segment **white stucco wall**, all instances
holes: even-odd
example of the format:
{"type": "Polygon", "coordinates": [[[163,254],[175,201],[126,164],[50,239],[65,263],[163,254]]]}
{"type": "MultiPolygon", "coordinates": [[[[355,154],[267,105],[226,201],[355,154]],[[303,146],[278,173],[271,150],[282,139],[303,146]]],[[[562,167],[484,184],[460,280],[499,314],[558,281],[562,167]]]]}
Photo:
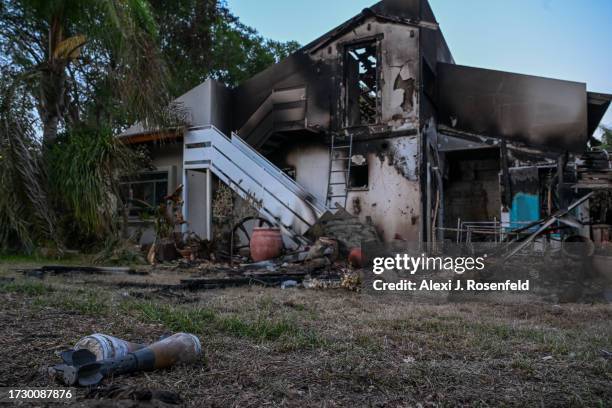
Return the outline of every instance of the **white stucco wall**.
{"type": "Polygon", "coordinates": [[[325,201],[327,193],[327,186],[329,167],[329,149],[324,144],[318,145],[307,145],[297,146],[288,152],[286,159],[288,165],[295,167],[296,171],[296,181],[312,194],[323,201],[325,201]]]}
{"type": "MultiPolygon", "coordinates": [[[[343,45],[362,39],[378,38],[380,48],[380,91],[381,115],[379,124],[370,127],[372,134],[384,131],[408,133],[414,131],[413,135],[385,139],[388,149],[371,148],[356,153],[366,156],[369,168],[368,172],[369,184],[367,189],[356,189],[349,192],[346,205],[348,211],[358,216],[363,221],[371,220],[385,241],[391,241],[396,237],[415,241],[420,239],[421,221],[421,195],[419,179],[419,117],[420,103],[419,99],[420,77],[420,29],[383,21],[372,18],[366,20],[325,47],[312,54],[312,58],[324,61],[342,61],[343,45]]],[[[345,130],[347,134],[355,130],[349,128],[345,130]]],[[[346,96],[341,95],[342,103],[346,96]]],[[[338,172],[333,177],[340,177],[338,172]]]]}
{"type": "MultiPolygon", "coordinates": [[[[371,221],[385,241],[391,241],[397,237],[408,240],[419,240],[420,202],[420,186],[417,175],[418,151],[418,136],[410,136],[385,139],[388,149],[367,153],[366,157],[368,164],[368,188],[350,190],[347,197],[347,211],[358,216],[362,222],[371,221]]],[[[296,169],[297,181],[311,193],[325,200],[327,189],[329,165],[329,149],[324,143],[315,145],[297,146],[287,152],[287,163],[296,169]]]]}
{"type": "Polygon", "coordinates": [[[369,218],[385,242],[391,241],[397,237],[412,241],[419,240],[420,202],[420,185],[416,176],[417,153],[418,149],[416,136],[388,139],[389,147],[386,151],[367,153],[369,172],[369,184],[367,190],[353,190],[349,191],[347,202],[347,210],[360,218],[363,222],[367,222],[369,218]]]}

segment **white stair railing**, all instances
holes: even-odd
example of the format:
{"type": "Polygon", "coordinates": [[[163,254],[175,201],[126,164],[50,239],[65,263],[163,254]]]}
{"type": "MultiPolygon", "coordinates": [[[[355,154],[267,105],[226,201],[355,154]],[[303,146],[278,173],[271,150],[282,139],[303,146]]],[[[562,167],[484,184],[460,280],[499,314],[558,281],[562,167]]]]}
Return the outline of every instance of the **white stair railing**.
{"type": "MultiPolygon", "coordinates": [[[[239,195],[259,209],[261,215],[278,227],[297,244],[304,244],[307,240],[302,236],[328,209],[326,205],[290,178],[236,135],[230,139],[213,126],[191,128],[184,136],[183,162],[184,170],[208,169],[239,195]]],[[[184,208],[188,208],[187,201],[184,208]]]]}

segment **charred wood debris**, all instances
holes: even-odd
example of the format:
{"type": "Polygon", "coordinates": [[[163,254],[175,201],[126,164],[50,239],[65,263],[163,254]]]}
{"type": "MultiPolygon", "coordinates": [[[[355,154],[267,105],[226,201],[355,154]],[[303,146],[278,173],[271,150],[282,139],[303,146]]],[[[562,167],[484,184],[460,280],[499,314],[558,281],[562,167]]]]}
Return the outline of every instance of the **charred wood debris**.
{"type": "Polygon", "coordinates": [[[25,276],[43,279],[48,275],[85,275],[148,276],[154,272],[181,272],[189,275],[175,284],[168,284],[130,280],[111,282],[112,285],[125,288],[144,288],[170,292],[182,290],[202,290],[255,285],[260,285],[268,287],[322,289],[342,288],[354,291],[360,291],[362,259],[360,247],[362,241],[379,240],[373,226],[363,224],[354,216],[340,209],[336,214],[326,213],[310,230],[307,235],[313,244],[293,251],[283,250],[275,258],[254,262],[250,257],[248,249],[229,256],[230,251],[216,246],[191,234],[182,242],[177,244],[173,241],[162,240],[152,245],[136,246],[143,256],[155,252],[155,257],[149,266],[126,267],[122,266],[101,267],[97,266],[47,265],[34,268],[16,269],[25,276]]]}

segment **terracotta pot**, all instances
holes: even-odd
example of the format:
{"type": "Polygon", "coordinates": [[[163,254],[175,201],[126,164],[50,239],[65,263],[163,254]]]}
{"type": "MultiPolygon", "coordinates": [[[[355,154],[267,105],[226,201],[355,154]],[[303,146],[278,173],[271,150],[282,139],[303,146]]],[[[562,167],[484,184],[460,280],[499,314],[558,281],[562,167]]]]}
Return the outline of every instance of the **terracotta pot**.
{"type": "Polygon", "coordinates": [[[250,251],[252,260],[256,262],[273,259],[280,256],[283,248],[282,236],[279,228],[259,227],[255,227],[250,242],[250,251]]]}
{"type": "Polygon", "coordinates": [[[361,248],[357,247],[355,247],[350,250],[348,258],[348,262],[353,266],[359,268],[363,267],[363,256],[361,248]]]}

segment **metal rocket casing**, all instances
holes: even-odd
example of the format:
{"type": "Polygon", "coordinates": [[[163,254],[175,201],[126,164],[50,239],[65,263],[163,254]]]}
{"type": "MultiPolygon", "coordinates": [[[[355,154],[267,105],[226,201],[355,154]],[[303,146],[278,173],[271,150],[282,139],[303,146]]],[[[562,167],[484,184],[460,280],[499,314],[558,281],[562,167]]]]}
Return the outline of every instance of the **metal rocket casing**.
{"type": "Polygon", "coordinates": [[[145,345],[130,342],[105,334],[97,333],[85,337],[81,339],[75,344],[74,349],[75,350],[85,349],[91,351],[96,356],[96,360],[101,360],[124,357],[129,353],[142,349],[145,345]]]}

